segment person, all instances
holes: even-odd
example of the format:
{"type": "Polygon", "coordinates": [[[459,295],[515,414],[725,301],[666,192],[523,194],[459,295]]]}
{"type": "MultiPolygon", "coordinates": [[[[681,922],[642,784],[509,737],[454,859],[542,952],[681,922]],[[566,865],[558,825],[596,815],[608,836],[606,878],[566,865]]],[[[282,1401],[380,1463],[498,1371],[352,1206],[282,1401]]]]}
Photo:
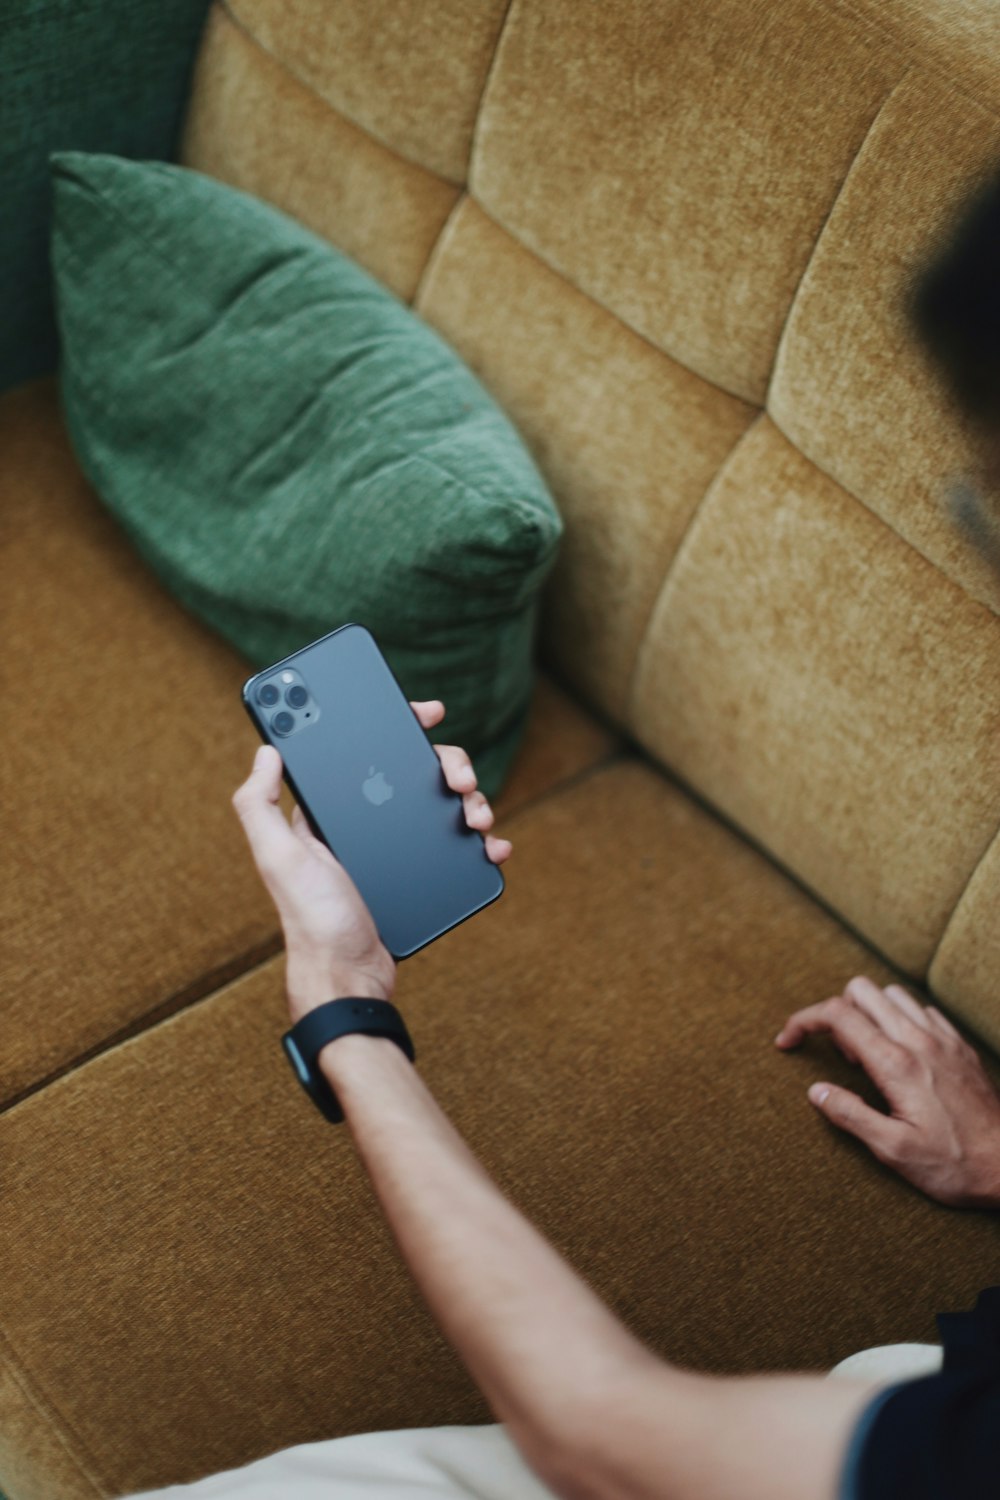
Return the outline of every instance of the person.
{"type": "MultiPolygon", "coordinates": [[[[548,1495],[615,1500],[653,1496],[682,1500],[818,1500],[847,1493],[858,1434],[900,1385],[811,1375],[709,1377],[672,1367],[641,1345],[493,1184],[445,1117],[402,1049],[385,1037],[349,1033],[329,1043],[318,1057],[402,1255],[434,1315],[502,1423],[502,1429],[444,1429],[445,1454],[430,1494],[493,1493],[529,1500],[548,1495]]],[[[973,1051],[938,1010],[920,1005],[902,989],[857,977],[839,995],[795,1013],[776,1038],[779,1048],[793,1048],[808,1036],[826,1032],[882,1086],[893,1113],[882,1115],[845,1090],[817,1084],[809,1095],[829,1120],[850,1130],[929,1195],[953,1204],[1000,1205],[1000,1102],[973,1051]]],[[[259,871],[277,907],[285,934],[287,1001],[293,1022],[337,996],[391,1001],[396,970],[351,879],[296,809],[289,824],[279,805],[282,769],[278,751],[263,746],[234,801],[259,871]]],[[[381,1481],[378,1467],[397,1435],[365,1435],[312,1446],[307,1468],[331,1496],[361,1488],[384,1496],[406,1494],[395,1457],[381,1481]],[[345,1444],[351,1485],[337,1490],[345,1444]]],[[[493,814],[463,750],[439,748],[447,784],[462,795],[467,823],[484,834],[489,858],[506,861],[512,846],[492,835],[493,814]]],[[[296,1500],[295,1451],[201,1483],[216,1497],[273,1493],[296,1500]]],[[[412,709],[427,730],[442,722],[442,703],[415,703],[412,709]]],[[[435,1434],[424,1434],[420,1487],[427,1494],[435,1434]]]]}
{"type": "MultiPolygon", "coordinates": [[[[273,1455],[238,1471],[158,1493],[196,1500],[308,1500],[364,1493],[371,1500],[394,1500],[412,1486],[426,1499],[464,1494],[497,1500],[813,1500],[970,1500],[995,1493],[1000,1463],[1000,1287],[983,1292],[974,1311],[943,1317],[944,1365],[918,1378],[893,1381],[801,1375],[710,1377],[675,1368],[641,1345],[494,1185],[445,1117],[402,1048],[386,1037],[348,1032],[327,1043],[318,1059],[407,1265],[435,1317],[503,1425],[494,1427],[349,1437],[273,1455]],[[396,1439],[410,1439],[410,1464],[397,1462],[396,1439]]],[[[855,1092],[820,1081],[808,1090],[813,1106],[928,1196],[956,1208],[1000,1208],[1000,1100],[975,1052],[938,1008],[921,1004],[903,988],[857,976],[838,994],[793,1013],[775,1038],[782,1051],[824,1033],[871,1077],[886,1098],[886,1113],[871,1108],[855,1092]]],[[[390,1002],[396,970],[352,881],[296,809],[289,824],[279,806],[282,766],[277,750],[262,746],[234,801],[258,869],[277,907],[285,935],[287,995],[293,1023],[340,996],[390,1002]]],[[[985,422],[986,482],[1000,453],[1000,178],[967,213],[953,242],[920,283],[912,308],[915,325],[961,401],[985,422]]],[[[493,815],[463,750],[440,747],[443,774],[497,863],[510,857],[510,844],[492,836],[493,815]]],[[[443,704],[412,704],[425,730],[442,722],[443,704]]]]}

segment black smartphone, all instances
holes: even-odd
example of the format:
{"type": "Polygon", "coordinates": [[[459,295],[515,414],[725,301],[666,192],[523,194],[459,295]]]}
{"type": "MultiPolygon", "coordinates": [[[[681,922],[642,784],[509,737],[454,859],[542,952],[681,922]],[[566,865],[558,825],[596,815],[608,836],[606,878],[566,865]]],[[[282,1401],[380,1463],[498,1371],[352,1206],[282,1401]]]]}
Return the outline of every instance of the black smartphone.
{"type": "Polygon", "coordinates": [[[262,738],[282,753],[285,779],[315,834],[331,849],[350,874],[372,914],[383,943],[396,960],[407,957],[500,897],[505,886],[501,872],[487,857],[483,837],[466,825],[461,798],[447,787],[439,759],[371,633],[363,625],[347,624],[249,678],[242,688],[242,701],[262,738]]]}

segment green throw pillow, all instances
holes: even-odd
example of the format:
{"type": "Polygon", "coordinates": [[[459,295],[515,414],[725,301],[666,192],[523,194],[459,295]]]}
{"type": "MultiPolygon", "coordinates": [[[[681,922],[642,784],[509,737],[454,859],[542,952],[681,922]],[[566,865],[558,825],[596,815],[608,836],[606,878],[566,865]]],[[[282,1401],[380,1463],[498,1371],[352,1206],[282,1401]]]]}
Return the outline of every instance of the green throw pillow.
{"type": "Polygon", "coordinates": [[[495,793],[523,728],[531,687],[537,595],[553,559],[562,525],[544,483],[510,423],[453,351],[404,305],[350,260],[285,216],[251,197],[187,169],[102,155],[65,153],[52,157],[55,190],[53,252],[62,352],[62,394],[69,430],[84,472],[169,589],[257,664],[269,663],[350,619],[369,626],[410,698],[441,697],[448,703],[447,736],[473,752],[484,789],[495,793]]]}

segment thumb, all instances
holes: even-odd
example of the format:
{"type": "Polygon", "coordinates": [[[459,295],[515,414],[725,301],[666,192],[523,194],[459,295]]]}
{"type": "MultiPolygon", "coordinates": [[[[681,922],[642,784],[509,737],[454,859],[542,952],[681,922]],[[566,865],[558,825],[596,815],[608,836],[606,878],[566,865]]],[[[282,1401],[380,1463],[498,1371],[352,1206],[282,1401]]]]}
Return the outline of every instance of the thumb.
{"type": "Polygon", "coordinates": [[[852,1091],[826,1082],[818,1082],[809,1087],[808,1094],[811,1103],[834,1125],[859,1139],[871,1149],[876,1156],[882,1158],[892,1155],[900,1133],[906,1127],[871,1107],[852,1091]]]}

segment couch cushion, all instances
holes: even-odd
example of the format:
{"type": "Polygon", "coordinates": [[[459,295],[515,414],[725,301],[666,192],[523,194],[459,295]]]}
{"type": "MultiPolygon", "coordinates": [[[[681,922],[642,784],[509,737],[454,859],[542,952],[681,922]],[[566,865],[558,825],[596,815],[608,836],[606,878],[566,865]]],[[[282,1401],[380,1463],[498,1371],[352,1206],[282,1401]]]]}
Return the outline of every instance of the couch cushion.
{"type": "MultiPolygon", "coordinates": [[[[459,196],[458,187],[402,157],[347,118],[270,53],[219,3],[211,11],[199,59],[184,135],[183,158],[188,165],[270,201],[357,259],[404,299],[411,299],[438,235],[459,196]]],[[[283,7],[274,24],[285,40],[298,14],[283,7]]],[[[364,32],[371,31],[367,6],[359,15],[364,32]]],[[[345,58],[341,43],[335,57],[345,58]]]]}
{"type": "MultiPolygon", "coordinates": [[[[949,399],[908,325],[908,284],[956,219],[984,170],[996,160],[998,144],[997,98],[975,99],[950,81],[913,73],[894,90],[875,121],[823,229],[784,330],[768,399],[768,412],[789,439],[823,471],[869,507],[972,596],[1000,611],[1000,574],[953,522],[947,502],[951,485],[975,460],[968,426],[949,399]]],[[[993,76],[1000,79],[999,59],[994,45],[993,76]]],[[[1000,38],[993,11],[994,44],[1000,38]]]]}
{"type": "Polygon", "coordinates": [[[911,548],[896,532],[825,477],[763,416],[730,459],[702,505],[652,614],[633,686],[631,717],[641,742],[685,776],[905,969],[922,977],[966,884],[995,835],[1000,815],[1000,621],[911,548]]]}
{"type": "Polygon", "coordinates": [[[269,0],[227,0],[227,10],[241,29],[337,111],[408,160],[417,161],[445,179],[461,184],[464,179],[480,100],[510,0],[479,0],[473,7],[460,0],[370,0],[361,8],[352,0],[299,0],[293,9],[277,7],[269,0]]]}
{"type": "MultiPolygon", "coordinates": [[[[856,1071],[821,1047],[786,1057],[771,1042],[790,1009],[838,990],[853,972],[888,973],[849,933],[751,848],[648,766],[627,758],[509,820],[516,847],[504,901],[403,966],[397,998],[417,1041],[421,1070],[485,1164],[640,1336],[671,1357],[710,1370],[829,1366],[859,1347],[934,1339],[934,1313],[962,1305],[995,1275],[1000,1233],[995,1217],[940,1208],[879,1167],[855,1141],[831,1131],[804,1098],[817,1076],[855,1082],[856,1071]]],[[[8,1238],[0,1310],[25,1394],[0,1436],[17,1454],[56,1431],[106,1494],[194,1477],[291,1443],[358,1430],[486,1419],[485,1407],[433,1328],[395,1254],[345,1133],[329,1127],[300,1095],[277,1043],[283,1015],[280,963],[274,963],[91,1062],[0,1118],[0,1161],[8,1238]]],[[[24,1500],[63,1500],[91,1493],[83,1477],[69,1485],[40,1459],[24,1500]]]]}
{"type": "MultiPolygon", "coordinates": [[[[199,996],[276,949],[274,914],[249,864],[228,800],[257,743],[237,699],[247,664],[171,600],[88,489],[66,441],[52,385],[41,384],[9,393],[0,404],[0,493],[4,494],[2,622],[9,682],[24,682],[23,697],[8,696],[7,713],[25,716],[16,733],[8,733],[0,776],[9,829],[2,904],[5,964],[4,1035],[0,1100],[17,1096],[88,1052],[199,996]]],[[[532,798],[610,752],[614,739],[552,684],[539,686],[526,745],[511,774],[510,805],[532,798]]]]}

